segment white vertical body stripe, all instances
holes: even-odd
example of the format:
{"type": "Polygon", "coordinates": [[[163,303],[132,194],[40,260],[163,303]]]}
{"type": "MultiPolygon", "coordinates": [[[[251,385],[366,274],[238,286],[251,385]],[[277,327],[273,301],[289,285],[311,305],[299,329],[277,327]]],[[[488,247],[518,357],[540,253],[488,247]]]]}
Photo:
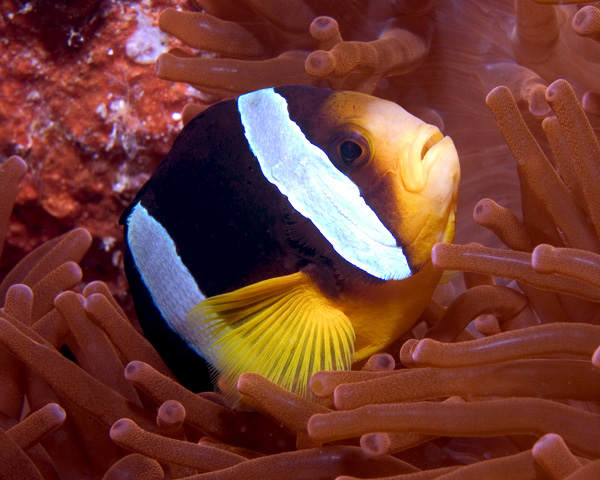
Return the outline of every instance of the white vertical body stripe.
{"type": "Polygon", "coordinates": [[[297,211],[311,221],[344,259],[368,273],[383,280],[402,279],[411,275],[411,271],[402,249],[396,245],[396,240],[381,222],[375,213],[364,201],[357,186],[334,166],[322,150],[309,142],[297,124],[290,119],[285,98],[270,88],[242,95],[238,99],[238,107],[247,140],[267,180],[275,185],[297,211]]]}
{"type": "Polygon", "coordinates": [[[151,216],[141,204],[137,203],[128,218],[127,242],[135,261],[135,265],[139,272],[144,283],[150,292],[154,302],[171,329],[190,344],[200,355],[204,356],[199,348],[194,334],[188,326],[186,319],[188,311],[205,298],[191,275],[177,253],[174,242],[161,224],[151,216]]]}

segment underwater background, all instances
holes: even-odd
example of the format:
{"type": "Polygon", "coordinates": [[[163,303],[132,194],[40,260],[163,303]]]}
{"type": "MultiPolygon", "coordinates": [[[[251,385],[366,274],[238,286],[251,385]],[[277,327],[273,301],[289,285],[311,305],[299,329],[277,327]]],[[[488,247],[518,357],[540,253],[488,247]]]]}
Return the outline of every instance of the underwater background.
{"type": "Polygon", "coordinates": [[[6,224],[0,277],[1,319],[0,462],[4,478],[138,478],[142,470],[148,478],[399,478],[482,478],[598,478],[600,468],[599,366],[600,322],[600,150],[597,139],[600,122],[600,13],[593,2],[513,1],[272,1],[244,0],[55,2],[0,0],[0,219],[6,224]],[[320,405],[300,400],[249,374],[238,386],[259,402],[259,412],[233,412],[223,406],[217,394],[193,394],[177,384],[151,346],[139,334],[122,268],[123,236],[117,218],[164,157],[185,120],[205,106],[258,88],[286,84],[301,84],[360,91],[396,102],[452,138],[460,157],[462,176],[455,244],[434,249],[434,266],[460,272],[438,288],[430,305],[411,332],[386,353],[375,357],[359,372],[321,374],[310,387],[326,400],[320,405]]]}

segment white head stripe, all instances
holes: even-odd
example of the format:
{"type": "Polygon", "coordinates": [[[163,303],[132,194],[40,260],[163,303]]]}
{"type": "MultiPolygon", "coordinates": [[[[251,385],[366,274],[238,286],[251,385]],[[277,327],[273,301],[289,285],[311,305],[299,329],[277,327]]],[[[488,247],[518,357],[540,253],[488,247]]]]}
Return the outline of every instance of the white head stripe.
{"type": "Polygon", "coordinates": [[[309,142],[297,124],[290,119],[285,98],[270,88],[242,95],[238,100],[238,108],[245,131],[245,135],[265,177],[285,195],[296,210],[311,221],[344,259],[373,276],[386,280],[406,278],[412,274],[401,248],[396,246],[396,240],[380,221],[376,214],[364,201],[357,186],[334,166],[322,150],[309,142]]]}
{"type": "Polygon", "coordinates": [[[187,268],[182,262],[176,250],[175,244],[163,226],[151,216],[141,204],[137,203],[128,218],[127,241],[137,268],[145,285],[151,293],[154,303],[159,310],[171,329],[185,340],[203,356],[202,352],[198,350],[195,335],[188,326],[186,319],[188,311],[205,298],[187,268]]]}

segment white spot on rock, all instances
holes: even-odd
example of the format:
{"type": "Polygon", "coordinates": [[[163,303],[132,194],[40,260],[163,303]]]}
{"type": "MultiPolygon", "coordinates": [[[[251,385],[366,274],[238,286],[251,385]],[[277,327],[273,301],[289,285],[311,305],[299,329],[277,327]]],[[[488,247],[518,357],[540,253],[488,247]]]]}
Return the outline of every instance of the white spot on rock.
{"type": "Polygon", "coordinates": [[[153,25],[153,19],[138,10],[137,15],[137,20],[138,28],[129,38],[126,43],[125,50],[127,56],[137,63],[144,64],[149,64],[154,63],[160,54],[167,51],[167,35],[163,32],[155,25],[153,25]]]}

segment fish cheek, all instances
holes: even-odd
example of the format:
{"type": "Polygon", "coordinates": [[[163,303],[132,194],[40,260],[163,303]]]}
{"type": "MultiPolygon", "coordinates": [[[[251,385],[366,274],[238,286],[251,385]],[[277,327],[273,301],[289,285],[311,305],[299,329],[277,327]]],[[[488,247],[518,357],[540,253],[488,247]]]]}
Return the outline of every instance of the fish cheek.
{"type": "Polygon", "coordinates": [[[430,258],[430,254],[433,243],[427,241],[430,233],[427,227],[431,211],[431,207],[425,199],[418,194],[408,192],[403,188],[397,173],[392,171],[380,172],[376,170],[378,166],[374,165],[363,171],[348,175],[359,188],[365,201],[374,211],[382,223],[392,234],[396,240],[398,246],[402,248],[412,272],[416,274],[430,258]]]}
{"type": "Polygon", "coordinates": [[[396,173],[392,171],[380,172],[375,166],[349,176],[359,188],[366,203],[371,207],[385,227],[390,231],[395,238],[399,247],[403,247],[410,244],[413,238],[418,234],[419,224],[419,219],[421,211],[416,204],[418,200],[415,195],[407,192],[403,189],[396,173]]]}
{"type": "Polygon", "coordinates": [[[368,200],[382,222],[390,231],[396,239],[398,246],[402,248],[412,272],[415,273],[421,269],[424,264],[430,260],[431,249],[438,235],[442,228],[437,221],[427,201],[417,194],[407,192],[398,186],[397,182],[388,182],[386,186],[385,182],[368,200]]]}
{"type": "Polygon", "coordinates": [[[406,246],[403,250],[408,259],[411,266],[415,271],[420,270],[423,266],[431,260],[431,252],[434,245],[439,242],[453,242],[454,238],[455,222],[455,217],[453,211],[446,215],[439,215],[439,212],[433,211],[429,206],[424,207],[430,212],[422,216],[422,224],[416,236],[412,242],[406,246]]]}

